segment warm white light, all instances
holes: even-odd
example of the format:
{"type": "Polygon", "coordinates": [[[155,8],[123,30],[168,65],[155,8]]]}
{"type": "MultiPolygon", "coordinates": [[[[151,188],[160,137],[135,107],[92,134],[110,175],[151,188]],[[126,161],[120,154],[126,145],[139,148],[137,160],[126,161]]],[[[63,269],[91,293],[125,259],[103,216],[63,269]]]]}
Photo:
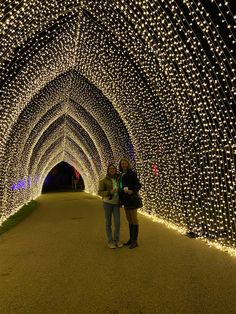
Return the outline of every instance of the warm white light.
{"type": "Polygon", "coordinates": [[[24,203],[40,194],[45,176],[56,163],[65,160],[80,170],[85,181],[86,190],[95,193],[98,179],[104,175],[107,163],[126,155],[133,159],[143,186],[142,191],[146,212],[191,231],[199,236],[213,239],[222,245],[236,246],[235,209],[235,168],[236,142],[234,101],[235,91],[235,66],[233,26],[234,17],[231,11],[231,3],[226,1],[162,0],[103,1],[99,0],[31,1],[21,0],[1,3],[1,81],[2,88],[0,134],[0,196],[2,219],[24,203]]]}

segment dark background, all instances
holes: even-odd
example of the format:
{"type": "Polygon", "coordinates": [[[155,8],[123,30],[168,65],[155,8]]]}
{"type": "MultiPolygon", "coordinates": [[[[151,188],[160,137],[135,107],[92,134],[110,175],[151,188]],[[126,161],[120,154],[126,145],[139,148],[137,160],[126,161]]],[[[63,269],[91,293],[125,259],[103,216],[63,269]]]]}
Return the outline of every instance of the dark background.
{"type": "Polygon", "coordinates": [[[82,176],[80,175],[75,190],[75,185],[73,185],[73,180],[76,180],[76,177],[74,169],[72,166],[65,162],[61,162],[55,166],[48,174],[44,182],[42,190],[42,193],[59,191],[83,191],[84,189],[84,182],[82,176]]]}

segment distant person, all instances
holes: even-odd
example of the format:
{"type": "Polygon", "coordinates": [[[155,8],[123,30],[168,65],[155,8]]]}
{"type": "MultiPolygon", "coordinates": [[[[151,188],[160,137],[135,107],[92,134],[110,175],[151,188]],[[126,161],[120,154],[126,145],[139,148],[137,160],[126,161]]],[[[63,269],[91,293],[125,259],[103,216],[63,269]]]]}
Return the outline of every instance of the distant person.
{"type": "Polygon", "coordinates": [[[132,249],[138,246],[138,241],[137,243],[139,228],[139,224],[137,214],[137,209],[142,207],[142,202],[140,197],[138,193],[141,187],[141,185],[137,176],[136,172],[133,171],[130,161],[126,158],[121,158],[119,165],[119,169],[121,173],[119,189],[120,202],[122,206],[124,206],[125,211],[127,220],[129,224],[129,228],[130,238],[124,245],[129,245],[129,248],[132,249]]]}
{"type": "Polygon", "coordinates": [[[114,249],[117,247],[120,248],[124,245],[119,241],[120,225],[120,206],[118,190],[119,186],[119,173],[118,175],[116,165],[110,164],[107,169],[107,174],[105,178],[99,182],[99,189],[98,193],[103,199],[103,207],[105,212],[106,230],[108,245],[109,248],[114,249]],[[112,214],[114,218],[114,239],[112,233],[112,214]]]}

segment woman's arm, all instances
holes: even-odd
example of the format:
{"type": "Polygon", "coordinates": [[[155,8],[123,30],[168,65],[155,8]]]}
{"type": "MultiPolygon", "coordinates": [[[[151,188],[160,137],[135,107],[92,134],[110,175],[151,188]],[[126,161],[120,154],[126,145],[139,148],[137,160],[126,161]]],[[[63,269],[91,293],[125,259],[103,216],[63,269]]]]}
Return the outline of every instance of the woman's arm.
{"type": "Polygon", "coordinates": [[[132,190],[135,194],[136,193],[141,189],[141,184],[138,178],[136,173],[134,172],[133,171],[132,178],[132,190]]]}
{"type": "Polygon", "coordinates": [[[108,191],[105,183],[104,180],[100,180],[102,181],[99,181],[99,186],[98,195],[100,195],[102,197],[108,197],[110,195],[110,191],[108,191]]]}

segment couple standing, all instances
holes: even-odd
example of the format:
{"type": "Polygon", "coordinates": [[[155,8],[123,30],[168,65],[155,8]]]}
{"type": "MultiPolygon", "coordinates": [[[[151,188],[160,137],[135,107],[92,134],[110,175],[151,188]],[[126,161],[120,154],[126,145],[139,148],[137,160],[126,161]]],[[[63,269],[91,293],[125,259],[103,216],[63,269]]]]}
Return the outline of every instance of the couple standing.
{"type": "Polygon", "coordinates": [[[110,164],[107,169],[107,174],[105,178],[99,182],[99,189],[98,194],[103,197],[103,205],[105,213],[106,226],[106,230],[108,242],[108,247],[113,249],[117,247],[121,248],[123,245],[119,240],[120,224],[120,206],[124,206],[125,211],[129,227],[130,238],[124,245],[129,246],[130,250],[138,246],[137,240],[139,228],[137,214],[137,209],[143,206],[142,205],[141,199],[138,194],[141,186],[136,173],[132,169],[130,161],[126,158],[122,158],[119,163],[119,170],[122,174],[118,174],[115,164],[110,164]],[[112,216],[113,214],[115,227],[114,234],[114,240],[112,234],[112,216]]]}

